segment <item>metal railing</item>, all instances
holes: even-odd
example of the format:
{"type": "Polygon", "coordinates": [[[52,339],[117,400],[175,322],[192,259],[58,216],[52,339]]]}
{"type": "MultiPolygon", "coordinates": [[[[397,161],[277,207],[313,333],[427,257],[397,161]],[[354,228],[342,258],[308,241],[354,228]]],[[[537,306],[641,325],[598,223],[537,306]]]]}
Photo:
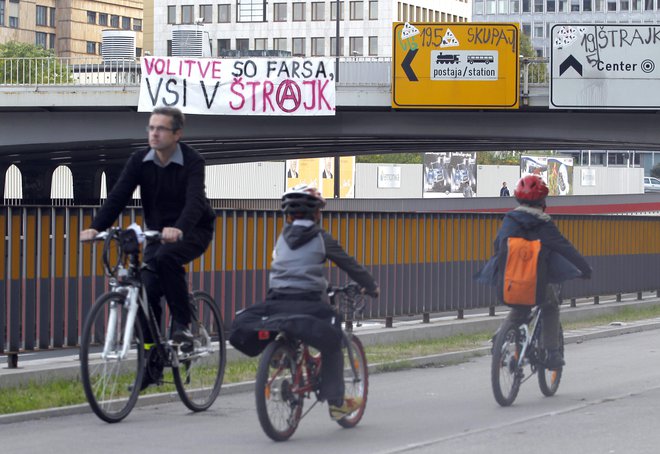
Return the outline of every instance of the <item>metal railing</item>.
{"type": "MultiPolygon", "coordinates": [[[[99,57],[82,58],[73,57],[69,58],[0,58],[0,86],[140,86],[141,71],[139,59],[134,60],[101,61],[99,57]]],[[[339,86],[391,86],[392,59],[388,57],[340,57],[339,62],[339,86]]],[[[527,94],[531,85],[547,85],[549,80],[548,69],[548,59],[538,58],[523,58],[521,62],[521,92],[527,94]]]]}

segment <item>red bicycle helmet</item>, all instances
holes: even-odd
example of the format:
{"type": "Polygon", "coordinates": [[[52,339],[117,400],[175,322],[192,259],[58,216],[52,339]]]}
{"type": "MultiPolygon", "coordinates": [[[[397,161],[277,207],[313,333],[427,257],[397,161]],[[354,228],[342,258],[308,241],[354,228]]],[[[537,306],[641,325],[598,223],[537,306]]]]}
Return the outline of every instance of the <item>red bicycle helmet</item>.
{"type": "Polygon", "coordinates": [[[539,176],[530,174],[525,176],[518,181],[516,188],[514,191],[514,196],[520,204],[535,205],[542,205],[549,192],[548,188],[544,181],[539,176]]]}
{"type": "Polygon", "coordinates": [[[304,184],[302,184],[289,189],[282,197],[282,211],[288,215],[309,215],[314,213],[325,206],[326,202],[319,191],[315,188],[304,184]]]}

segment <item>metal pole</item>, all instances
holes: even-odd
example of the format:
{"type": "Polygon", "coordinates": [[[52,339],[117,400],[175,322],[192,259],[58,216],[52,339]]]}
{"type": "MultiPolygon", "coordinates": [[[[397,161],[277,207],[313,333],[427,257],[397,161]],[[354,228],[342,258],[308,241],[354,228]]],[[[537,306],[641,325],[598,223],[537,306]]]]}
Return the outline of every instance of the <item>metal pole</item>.
{"type": "Polygon", "coordinates": [[[335,83],[339,83],[339,67],[340,45],[340,1],[336,0],[336,50],[336,56],[335,79],[335,83]]]}
{"type": "Polygon", "coordinates": [[[334,189],[334,198],[340,198],[341,179],[340,178],[340,158],[337,154],[334,158],[334,172],[333,176],[334,180],[333,179],[334,189]]]}

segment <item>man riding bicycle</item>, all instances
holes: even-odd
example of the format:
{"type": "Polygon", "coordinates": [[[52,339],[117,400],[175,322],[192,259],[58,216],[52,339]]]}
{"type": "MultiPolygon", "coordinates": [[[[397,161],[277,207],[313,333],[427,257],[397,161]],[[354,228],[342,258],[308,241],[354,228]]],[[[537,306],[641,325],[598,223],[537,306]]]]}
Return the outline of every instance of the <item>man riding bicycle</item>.
{"type": "MultiPolygon", "coordinates": [[[[543,304],[542,320],[543,326],[543,344],[548,353],[545,367],[552,370],[563,367],[564,361],[559,345],[559,306],[561,302],[556,284],[577,277],[590,279],[592,270],[585,259],[560,232],[549,215],[545,213],[548,188],[544,181],[536,175],[527,175],[520,179],[514,191],[514,196],[521,205],[506,214],[494,242],[494,255],[488,263],[475,277],[481,282],[501,287],[504,281],[504,267],[499,258],[500,254],[507,246],[507,242],[510,237],[522,237],[528,240],[540,240],[542,249],[547,250],[544,266],[538,266],[541,297],[537,300],[538,304],[543,304]]],[[[517,324],[522,324],[527,318],[532,306],[512,306],[508,319],[517,324]]]]}
{"type": "MultiPolygon", "coordinates": [[[[310,313],[310,305],[318,305],[320,314],[328,302],[327,292],[328,282],[324,275],[324,264],[328,258],[343,270],[370,295],[376,297],[379,293],[378,287],[370,273],[353,258],[347,254],[341,246],[331,235],[320,228],[321,209],[326,205],[325,200],[317,189],[300,184],[286,192],[282,198],[282,210],[286,217],[286,223],[275,245],[271,267],[267,300],[292,301],[292,311],[296,311],[295,306],[302,304],[306,306],[303,312],[310,313]]],[[[329,402],[332,419],[339,419],[353,412],[363,404],[358,398],[344,398],[343,357],[341,346],[341,336],[338,335],[332,345],[322,351],[321,383],[320,388],[321,397],[329,402]]]]}
{"type": "MultiPolygon", "coordinates": [[[[215,214],[206,197],[205,188],[205,159],[195,150],[181,141],[185,119],[182,111],[171,107],[160,107],[153,110],[147,127],[149,147],[134,152],[125,165],[119,178],[93,220],[90,228],[82,231],[80,235],[81,241],[90,241],[101,231],[110,227],[130,200],[135,190],[139,185],[146,229],[161,231],[161,242],[146,245],[143,260],[149,272],[142,273],[149,302],[157,319],[161,320],[162,310],[159,299],[165,296],[173,318],[172,339],[185,351],[193,349],[193,335],[189,328],[191,320],[188,285],[186,281],[184,265],[202,255],[212,240],[215,220],[215,214]]],[[[150,365],[148,354],[141,389],[159,381],[162,375],[163,365],[150,365]]],[[[145,348],[148,353],[155,340],[145,338],[145,348]]],[[[149,333],[145,321],[141,318],[144,333],[149,333]]]]}

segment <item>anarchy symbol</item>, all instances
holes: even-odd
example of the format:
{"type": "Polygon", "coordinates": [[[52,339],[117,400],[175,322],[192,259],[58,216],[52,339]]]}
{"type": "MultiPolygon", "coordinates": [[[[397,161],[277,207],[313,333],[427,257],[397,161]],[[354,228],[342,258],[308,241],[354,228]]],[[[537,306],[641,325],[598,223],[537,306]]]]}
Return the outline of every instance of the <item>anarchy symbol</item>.
{"type": "Polygon", "coordinates": [[[276,97],[276,101],[281,110],[287,113],[291,113],[299,108],[301,103],[301,90],[297,83],[291,80],[284,80],[277,90],[276,97]],[[287,101],[293,101],[293,107],[289,108],[285,107],[287,101]]]}

